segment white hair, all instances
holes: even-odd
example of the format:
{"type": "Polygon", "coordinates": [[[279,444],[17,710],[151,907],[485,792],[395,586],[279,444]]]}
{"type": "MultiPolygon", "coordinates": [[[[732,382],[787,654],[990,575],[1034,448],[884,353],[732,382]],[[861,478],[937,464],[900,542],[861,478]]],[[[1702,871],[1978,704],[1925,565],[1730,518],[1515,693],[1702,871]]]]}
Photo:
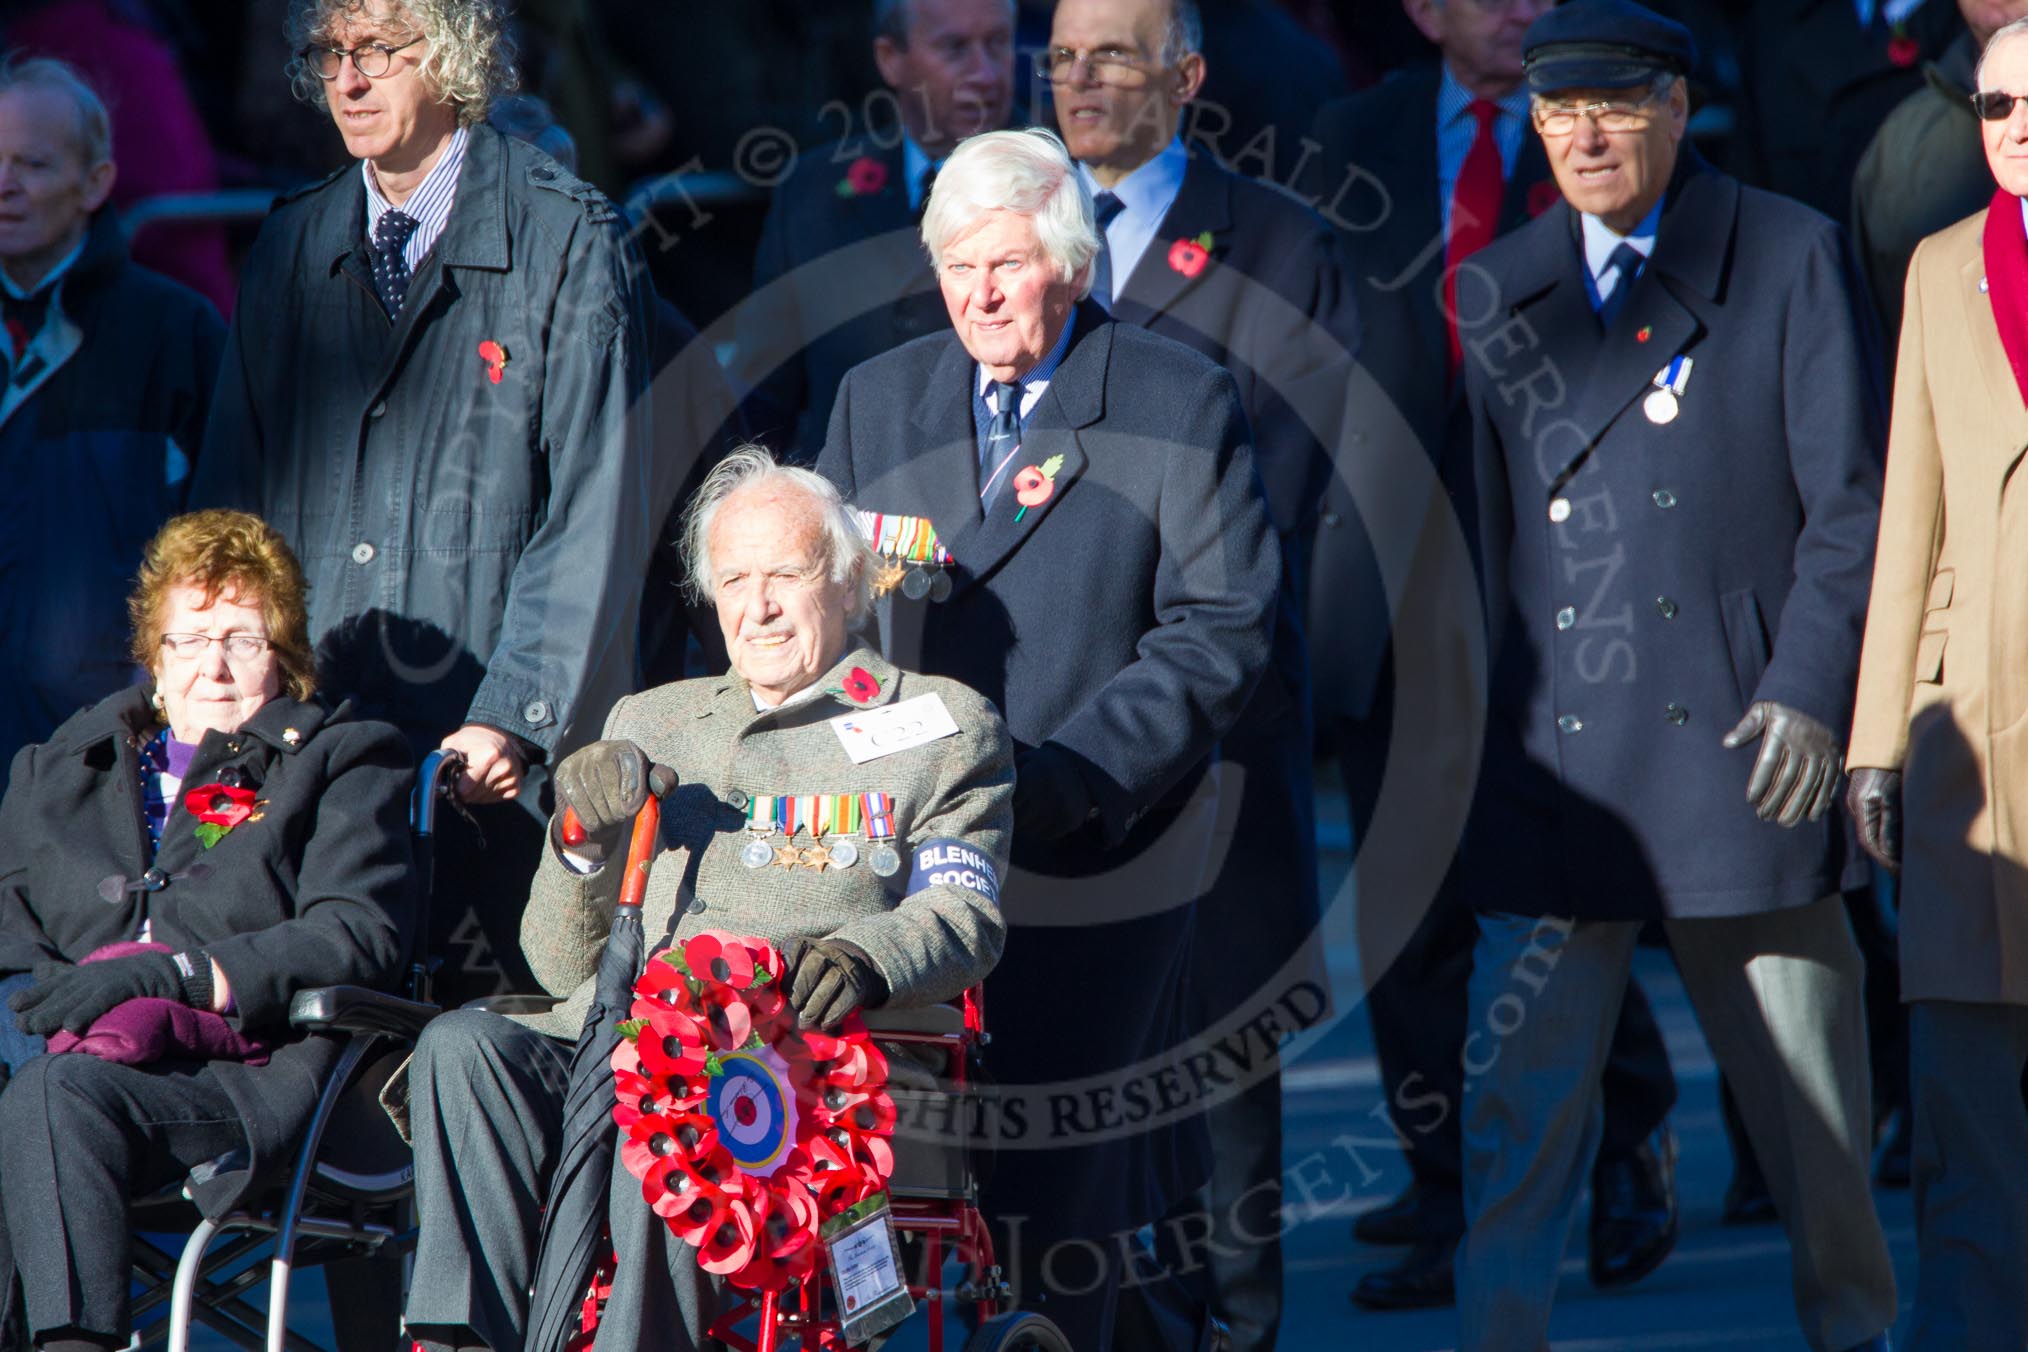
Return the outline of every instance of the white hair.
{"type": "Polygon", "coordinates": [[[922,237],[933,267],[940,267],[944,249],[990,210],[1008,210],[1032,218],[1040,245],[1066,282],[1079,282],[1077,299],[1082,300],[1090,289],[1089,265],[1101,247],[1092,201],[1060,138],[1044,128],[988,132],[962,140],[937,174],[922,224],[922,237]]]}
{"type": "Polygon", "coordinates": [[[1983,73],[1987,61],[2004,40],[2028,33],[2028,16],[2011,21],[1996,30],[1988,40],[1981,53],[1975,69],[1974,89],[1984,91],[1983,73]]]}
{"type": "Polygon", "coordinates": [[[860,531],[857,514],[830,481],[808,469],[781,464],[765,446],[745,444],[734,449],[709,472],[685,511],[679,545],[690,589],[701,600],[716,602],[716,583],[710,555],[710,528],[721,507],[738,495],[770,489],[804,495],[818,520],[823,542],[824,561],[833,582],[853,584],[853,599],[846,621],[852,625],[865,616],[873,598],[878,562],[860,531]]]}

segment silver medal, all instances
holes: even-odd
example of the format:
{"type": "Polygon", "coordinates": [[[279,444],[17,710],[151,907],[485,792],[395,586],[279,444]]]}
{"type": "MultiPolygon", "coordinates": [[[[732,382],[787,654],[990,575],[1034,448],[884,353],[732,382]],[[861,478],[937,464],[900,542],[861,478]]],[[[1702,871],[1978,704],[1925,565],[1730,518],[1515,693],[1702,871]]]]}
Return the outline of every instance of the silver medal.
{"type": "Polygon", "coordinates": [[[883,842],[873,845],[869,852],[869,864],[873,871],[882,878],[892,876],[899,871],[901,861],[898,852],[890,845],[883,842]]]}
{"type": "Polygon", "coordinates": [[[1673,391],[1668,389],[1656,389],[1647,396],[1643,405],[1644,413],[1651,422],[1658,425],[1664,425],[1671,422],[1678,416],[1680,405],[1677,397],[1673,391]]]}
{"type": "Polygon", "coordinates": [[[757,837],[749,840],[743,848],[740,857],[743,864],[750,869],[760,869],[768,866],[774,860],[774,850],[764,839],[757,837]]]}
{"type": "Polygon", "coordinates": [[[842,869],[851,867],[858,861],[859,853],[856,843],[849,839],[838,839],[829,844],[829,861],[831,866],[842,869]]]}
{"type": "Polygon", "coordinates": [[[901,590],[905,597],[913,601],[919,601],[929,594],[932,584],[929,576],[921,566],[911,566],[905,574],[901,584],[901,590]]]}
{"type": "Polygon", "coordinates": [[[929,595],[932,602],[941,603],[948,599],[951,594],[953,585],[949,575],[946,571],[939,569],[932,575],[929,586],[929,595]]]}

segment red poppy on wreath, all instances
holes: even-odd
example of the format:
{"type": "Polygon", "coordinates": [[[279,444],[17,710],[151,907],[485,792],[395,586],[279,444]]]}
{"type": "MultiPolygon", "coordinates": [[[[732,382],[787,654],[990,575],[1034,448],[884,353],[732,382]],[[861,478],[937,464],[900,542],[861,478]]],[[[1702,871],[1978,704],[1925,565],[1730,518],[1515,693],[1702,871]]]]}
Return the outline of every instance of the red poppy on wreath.
{"type": "Polygon", "coordinates": [[[837,191],[841,197],[865,196],[880,192],[885,185],[888,177],[888,167],[881,161],[869,156],[861,156],[848,165],[845,178],[838,184],[837,191]]]}
{"type": "Polygon", "coordinates": [[[863,705],[868,703],[879,695],[881,688],[879,680],[864,668],[856,666],[845,675],[840,686],[826,692],[848,699],[854,703],[863,705]]]}
{"type": "Polygon", "coordinates": [[[1914,66],[1920,57],[1921,49],[1917,40],[1909,36],[1904,23],[1895,23],[1886,51],[1889,59],[1896,68],[1904,69],[1914,66]]]}
{"type": "Polygon", "coordinates": [[[703,931],[648,962],[611,1061],[621,1160],[641,1184],[644,1201],[676,1236],[699,1250],[700,1265],[742,1289],[776,1289],[814,1268],[820,1224],[884,1188],[893,1168],[894,1104],[886,1091],[887,1063],[856,1013],[837,1034],[795,1029],[793,1013],[779,991],[784,959],[771,944],[718,931],[703,931]]]}
{"type": "Polygon", "coordinates": [[[1553,179],[1544,179],[1531,186],[1526,195],[1525,208],[1530,219],[1540,216],[1562,201],[1562,196],[1559,188],[1553,179]]]}
{"type": "Polygon", "coordinates": [[[1203,232],[1193,239],[1180,239],[1173,242],[1167,256],[1168,265],[1187,278],[1194,278],[1200,274],[1208,262],[1215,241],[1210,232],[1203,232]]]}
{"type": "Polygon", "coordinates": [[[505,348],[496,341],[489,339],[481,342],[478,346],[478,354],[487,367],[489,381],[494,384],[502,383],[504,373],[504,369],[508,356],[505,348]]]}
{"type": "Polygon", "coordinates": [[[199,820],[195,832],[203,848],[209,849],[234,828],[254,815],[258,800],[252,790],[215,782],[187,790],[184,798],[185,808],[199,820]]]}

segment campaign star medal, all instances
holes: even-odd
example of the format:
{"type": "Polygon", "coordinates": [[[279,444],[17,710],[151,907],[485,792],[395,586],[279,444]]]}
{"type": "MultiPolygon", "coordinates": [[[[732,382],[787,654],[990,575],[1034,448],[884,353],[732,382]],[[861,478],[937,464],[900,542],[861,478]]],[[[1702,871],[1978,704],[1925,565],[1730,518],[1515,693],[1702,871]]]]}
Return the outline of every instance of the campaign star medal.
{"type": "Polygon", "coordinates": [[[830,852],[826,846],[819,842],[801,850],[800,862],[802,866],[816,872],[822,872],[825,867],[831,863],[830,852]]]}
{"type": "Polygon", "coordinates": [[[792,843],[773,848],[773,863],[776,867],[792,870],[802,862],[802,851],[792,843]]]}
{"type": "Polygon", "coordinates": [[[1691,374],[1693,359],[1680,353],[1652,379],[1653,388],[1644,400],[1643,411],[1652,424],[1665,425],[1675,420],[1680,411],[1680,400],[1691,374]]]}
{"type": "Polygon", "coordinates": [[[861,511],[855,512],[862,536],[878,557],[908,567],[899,586],[904,596],[918,602],[926,596],[935,601],[947,599],[952,587],[947,570],[952,561],[949,551],[942,545],[930,520],[917,516],[861,511]]]}
{"type": "Polygon", "coordinates": [[[1040,506],[1053,496],[1056,476],[1064,461],[1064,455],[1058,454],[1048,458],[1039,466],[1029,466],[1018,472],[1013,480],[1018,508],[1013,521],[1018,524],[1030,506],[1040,506]]]}

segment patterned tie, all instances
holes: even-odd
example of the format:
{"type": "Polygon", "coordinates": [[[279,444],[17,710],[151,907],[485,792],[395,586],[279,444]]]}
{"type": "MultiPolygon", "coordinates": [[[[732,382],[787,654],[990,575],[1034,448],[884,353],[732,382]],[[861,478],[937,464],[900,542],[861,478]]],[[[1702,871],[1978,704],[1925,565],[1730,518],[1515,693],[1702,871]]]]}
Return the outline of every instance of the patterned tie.
{"type": "Polygon", "coordinates": [[[1095,258],[1091,297],[1110,310],[1113,298],[1113,284],[1110,251],[1105,232],[1108,225],[1125,209],[1125,205],[1116,194],[1103,190],[1094,197],[1095,219],[1099,234],[1099,250],[1095,258]]]}
{"type": "Polygon", "coordinates": [[[1602,298],[1598,313],[1602,328],[1609,330],[1629,295],[1637,275],[1645,260],[1643,255],[1629,244],[1622,242],[1613,251],[1609,258],[1609,265],[1618,269],[1613,291],[1602,298]]]}
{"type": "Polygon", "coordinates": [[[405,301],[411,276],[404,252],[406,244],[420,225],[416,219],[398,210],[390,209],[382,214],[375,226],[372,244],[374,280],[377,292],[390,318],[398,316],[405,301]]]}
{"type": "Polygon", "coordinates": [[[1444,292],[1446,324],[1449,342],[1450,370],[1455,373],[1461,362],[1461,346],[1457,325],[1456,278],[1458,266],[1495,238],[1504,194],[1504,169],[1495,133],[1500,106],[1486,99],[1474,99],[1466,109],[1477,122],[1477,130],[1454,185],[1446,246],[1444,292]]]}
{"type": "Polygon", "coordinates": [[[995,382],[993,387],[996,395],[995,411],[981,448],[982,514],[990,514],[1012,475],[1010,464],[1020,447],[1020,425],[1019,412],[1021,389],[1017,383],[995,382]]]}

